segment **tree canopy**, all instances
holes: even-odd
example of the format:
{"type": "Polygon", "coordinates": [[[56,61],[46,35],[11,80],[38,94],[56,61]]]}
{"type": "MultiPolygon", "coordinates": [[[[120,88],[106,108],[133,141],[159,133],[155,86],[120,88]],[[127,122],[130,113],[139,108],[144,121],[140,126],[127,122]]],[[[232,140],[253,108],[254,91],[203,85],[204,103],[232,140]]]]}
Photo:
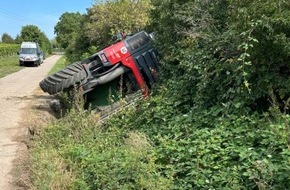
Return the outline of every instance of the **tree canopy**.
{"type": "Polygon", "coordinates": [[[108,1],[100,3],[95,3],[92,7],[88,9],[87,14],[81,15],[78,13],[65,13],[61,15],[60,20],[55,27],[56,39],[61,46],[66,49],[66,53],[68,58],[71,62],[82,59],[89,54],[96,53],[91,50],[95,51],[99,48],[107,46],[111,43],[112,36],[123,31],[127,33],[136,32],[143,29],[150,24],[149,14],[152,7],[150,1],[150,0],[135,1],[129,0],[115,0],[113,1],[108,1]]]}
{"type": "Polygon", "coordinates": [[[66,48],[75,41],[76,38],[81,29],[81,24],[83,17],[80,13],[72,13],[66,12],[59,17],[59,21],[54,28],[55,33],[57,42],[61,45],[61,47],[65,49],[66,48]]]}
{"type": "Polygon", "coordinates": [[[22,41],[31,41],[39,43],[41,42],[40,37],[41,39],[42,33],[41,31],[37,26],[33,25],[25,25],[27,26],[23,26],[22,29],[20,33],[20,37],[22,41]]]}
{"type": "Polygon", "coordinates": [[[145,28],[149,23],[149,12],[151,9],[151,5],[149,0],[136,1],[128,0],[118,0],[116,1],[109,1],[106,3],[100,4],[96,4],[88,10],[88,20],[85,24],[85,33],[88,38],[92,41],[101,45],[108,44],[111,40],[112,36],[123,31],[129,33],[136,32],[141,30],[145,28]]]}
{"type": "Polygon", "coordinates": [[[45,33],[40,30],[37,26],[33,25],[25,25],[27,26],[23,26],[19,36],[17,37],[17,41],[20,43],[24,41],[30,41],[37,42],[46,53],[50,53],[51,51],[51,45],[49,40],[46,36],[45,33]]]}
{"type": "Polygon", "coordinates": [[[3,33],[2,38],[1,36],[2,43],[9,43],[7,44],[15,43],[14,39],[7,33],[3,33]]]}

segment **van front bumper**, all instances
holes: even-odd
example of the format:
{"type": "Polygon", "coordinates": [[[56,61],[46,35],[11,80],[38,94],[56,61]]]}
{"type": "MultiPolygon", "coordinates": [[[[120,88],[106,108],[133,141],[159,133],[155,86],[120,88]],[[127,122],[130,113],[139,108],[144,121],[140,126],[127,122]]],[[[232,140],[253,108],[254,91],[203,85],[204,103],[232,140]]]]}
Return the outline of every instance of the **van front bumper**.
{"type": "Polygon", "coordinates": [[[37,65],[39,62],[39,60],[33,60],[29,61],[25,60],[26,61],[22,60],[19,60],[19,65],[37,65]]]}

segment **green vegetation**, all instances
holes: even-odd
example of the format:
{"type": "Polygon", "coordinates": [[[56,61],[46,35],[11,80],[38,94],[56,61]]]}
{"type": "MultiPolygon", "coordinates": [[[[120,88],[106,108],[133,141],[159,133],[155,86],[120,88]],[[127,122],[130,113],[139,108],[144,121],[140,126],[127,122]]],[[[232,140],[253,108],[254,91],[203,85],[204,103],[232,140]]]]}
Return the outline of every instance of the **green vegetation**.
{"type": "Polygon", "coordinates": [[[17,71],[21,69],[21,67],[19,67],[18,57],[16,54],[16,53],[19,49],[19,45],[13,44],[0,43],[0,78],[1,78],[12,73],[17,71]]]}
{"type": "Polygon", "coordinates": [[[170,186],[170,181],[161,175],[159,171],[160,167],[155,162],[154,148],[143,133],[127,131],[117,128],[104,128],[98,124],[95,114],[91,115],[80,110],[73,109],[68,116],[50,125],[42,131],[40,136],[36,140],[37,142],[32,154],[33,171],[32,180],[37,189],[135,189],[168,189],[170,186]]]}
{"type": "Polygon", "coordinates": [[[81,29],[80,27],[81,27],[80,23],[81,23],[83,18],[81,14],[79,13],[71,13],[65,12],[67,13],[62,14],[57,24],[54,29],[57,36],[56,39],[62,48],[66,49],[75,39],[81,29]]]}
{"type": "Polygon", "coordinates": [[[108,1],[105,3],[97,3],[92,7],[88,9],[88,12],[85,16],[78,13],[64,13],[60,18],[60,20],[55,27],[55,32],[57,35],[56,39],[62,48],[66,48],[66,54],[70,62],[74,62],[85,58],[89,55],[96,53],[98,49],[108,46],[111,42],[112,36],[123,31],[129,34],[141,30],[147,26],[150,22],[149,13],[152,7],[149,0],[136,1],[126,0],[120,1],[108,1]]]}
{"type": "Polygon", "coordinates": [[[149,23],[149,10],[152,8],[149,0],[144,0],[136,2],[129,0],[123,0],[121,1],[109,1],[103,4],[96,4],[88,10],[88,20],[84,24],[84,34],[95,44],[102,47],[107,45],[111,42],[112,36],[123,31],[128,34],[144,29],[149,23]]]}
{"type": "Polygon", "coordinates": [[[207,1],[175,0],[162,1],[152,0],[150,6],[153,7],[148,28],[153,28],[156,32],[156,44],[163,57],[159,84],[153,88],[153,94],[149,99],[114,116],[102,126],[98,125],[96,116],[75,109],[67,116],[49,126],[37,136],[36,146],[33,152],[34,160],[33,181],[40,190],[60,185],[67,184],[72,186],[60,187],[64,189],[260,189],[287,189],[290,185],[290,141],[289,114],[290,88],[289,84],[290,28],[289,1],[211,0],[207,1]],[[71,181],[63,183],[70,176],[71,181]]]}
{"type": "Polygon", "coordinates": [[[1,38],[1,42],[3,43],[14,44],[15,42],[13,38],[7,33],[3,33],[1,38]]]}
{"type": "Polygon", "coordinates": [[[0,57],[0,78],[1,78],[8,75],[12,73],[20,70],[21,68],[20,66],[19,68],[18,56],[16,55],[11,55],[13,56],[0,57]]]}
{"type": "Polygon", "coordinates": [[[68,65],[68,62],[65,56],[62,56],[57,62],[54,66],[50,71],[48,75],[54,74],[55,73],[60,70],[64,68],[68,65]]]}
{"type": "Polygon", "coordinates": [[[16,55],[16,54],[19,49],[19,45],[14,44],[10,44],[0,43],[0,58],[6,57],[7,56],[16,55]]]}
{"type": "Polygon", "coordinates": [[[254,114],[249,115],[243,114],[231,114],[223,115],[223,110],[196,110],[189,112],[181,112],[179,103],[167,97],[165,90],[163,95],[151,97],[150,102],[146,102],[138,106],[138,109],[127,110],[118,116],[113,117],[105,126],[107,128],[118,127],[124,130],[133,131],[137,131],[146,134],[155,147],[156,163],[162,166],[162,175],[172,174],[173,184],[172,189],[269,189],[282,189],[289,186],[289,158],[290,152],[288,147],[290,135],[288,131],[289,116],[280,114],[276,109],[264,115],[254,114]]]}
{"type": "Polygon", "coordinates": [[[51,48],[52,50],[51,44],[49,40],[46,36],[45,33],[40,30],[37,26],[33,25],[25,25],[27,26],[23,26],[21,30],[20,35],[17,36],[15,40],[18,44],[22,44],[21,43],[26,41],[37,42],[40,46],[41,48],[44,52],[46,56],[50,54],[51,54],[51,48]]]}

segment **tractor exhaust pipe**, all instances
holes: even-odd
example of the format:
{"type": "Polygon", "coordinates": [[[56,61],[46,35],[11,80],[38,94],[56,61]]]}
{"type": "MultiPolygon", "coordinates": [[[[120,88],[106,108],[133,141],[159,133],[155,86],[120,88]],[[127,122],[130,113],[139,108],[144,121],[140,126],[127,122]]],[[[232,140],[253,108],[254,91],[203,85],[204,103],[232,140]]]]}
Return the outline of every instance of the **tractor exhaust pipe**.
{"type": "Polygon", "coordinates": [[[94,82],[96,80],[96,85],[103,84],[104,84],[113,80],[125,73],[125,72],[129,70],[126,67],[122,66],[121,66],[117,68],[116,69],[109,73],[94,80],[92,81],[94,82]]]}
{"type": "Polygon", "coordinates": [[[118,67],[112,71],[106,74],[95,79],[94,79],[88,83],[86,88],[84,89],[82,89],[84,94],[92,90],[94,86],[107,83],[115,79],[123,74],[129,70],[129,69],[123,66],[120,66],[118,67]]]}

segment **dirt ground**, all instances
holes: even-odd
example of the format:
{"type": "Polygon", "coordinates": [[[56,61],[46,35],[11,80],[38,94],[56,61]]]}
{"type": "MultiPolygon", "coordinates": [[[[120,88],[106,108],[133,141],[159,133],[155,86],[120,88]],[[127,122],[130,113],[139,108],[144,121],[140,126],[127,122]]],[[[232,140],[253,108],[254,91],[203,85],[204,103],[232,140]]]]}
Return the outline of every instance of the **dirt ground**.
{"type": "Polygon", "coordinates": [[[35,131],[33,129],[49,119],[51,115],[48,108],[49,102],[52,97],[44,93],[39,89],[38,84],[47,74],[56,62],[61,56],[59,55],[53,55],[45,60],[41,66],[37,67],[26,67],[19,71],[0,79],[0,140],[0,190],[32,189],[34,188],[30,186],[27,174],[29,170],[28,165],[23,163],[27,162],[27,154],[29,143],[29,135],[35,131]]]}
{"type": "Polygon", "coordinates": [[[55,119],[54,114],[51,110],[49,104],[55,97],[44,93],[39,87],[34,91],[30,100],[27,104],[22,110],[21,117],[19,124],[26,132],[18,134],[14,137],[15,141],[20,142],[18,143],[22,143],[27,146],[22,149],[18,149],[18,153],[16,157],[13,161],[13,167],[11,173],[12,178],[14,187],[12,188],[19,190],[27,190],[27,189],[31,190],[35,189],[31,183],[30,178],[30,167],[31,165],[29,155],[29,149],[33,147],[33,144],[31,140],[32,137],[37,134],[39,128],[45,127],[50,122],[55,119]]]}

